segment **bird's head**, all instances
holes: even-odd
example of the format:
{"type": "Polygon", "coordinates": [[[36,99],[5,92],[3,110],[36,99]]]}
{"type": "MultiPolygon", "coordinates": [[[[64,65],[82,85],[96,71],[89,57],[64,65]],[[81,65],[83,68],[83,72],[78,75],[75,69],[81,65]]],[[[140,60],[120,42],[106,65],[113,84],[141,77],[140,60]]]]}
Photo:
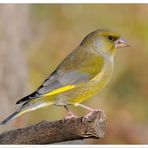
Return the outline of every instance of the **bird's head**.
{"type": "Polygon", "coordinates": [[[118,33],[105,29],[99,29],[87,35],[84,39],[81,44],[93,49],[94,49],[109,55],[114,56],[116,49],[119,48],[127,47],[129,46],[126,40],[121,37],[118,33]]]}

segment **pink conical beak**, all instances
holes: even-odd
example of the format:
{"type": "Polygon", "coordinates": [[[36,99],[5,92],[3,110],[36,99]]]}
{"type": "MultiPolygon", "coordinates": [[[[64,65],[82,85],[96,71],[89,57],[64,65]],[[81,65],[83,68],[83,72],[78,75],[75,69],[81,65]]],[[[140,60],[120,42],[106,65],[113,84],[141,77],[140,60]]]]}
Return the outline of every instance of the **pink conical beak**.
{"type": "Polygon", "coordinates": [[[119,39],[115,41],[115,48],[119,48],[128,47],[130,46],[127,41],[123,38],[120,37],[119,39]]]}

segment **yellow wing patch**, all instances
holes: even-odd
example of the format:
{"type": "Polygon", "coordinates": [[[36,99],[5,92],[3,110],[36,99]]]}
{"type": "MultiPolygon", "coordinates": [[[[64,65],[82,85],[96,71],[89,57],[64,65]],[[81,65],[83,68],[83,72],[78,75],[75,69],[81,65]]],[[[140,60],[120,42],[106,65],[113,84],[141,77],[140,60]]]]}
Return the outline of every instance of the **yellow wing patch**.
{"type": "Polygon", "coordinates": [[[50,96],[64,92],[72,89],[76,87],[75,85],[67,85],[67,86],[59,88],[60,89],[56,89],[50,92],[43,95],[43,96],[47,97],[45,96],[50,96]]]}

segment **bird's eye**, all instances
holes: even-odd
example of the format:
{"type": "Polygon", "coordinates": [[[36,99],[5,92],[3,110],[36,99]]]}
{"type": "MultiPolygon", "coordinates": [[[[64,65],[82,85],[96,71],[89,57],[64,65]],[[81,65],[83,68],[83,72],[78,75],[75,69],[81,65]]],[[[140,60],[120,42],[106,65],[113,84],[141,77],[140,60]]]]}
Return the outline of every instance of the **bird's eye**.
{"type": "Polygon", "coordinates": [[[115,41],[116,39],[116,38],[112,36],[108,36],[108,39],[112,41],[115,41]]]}

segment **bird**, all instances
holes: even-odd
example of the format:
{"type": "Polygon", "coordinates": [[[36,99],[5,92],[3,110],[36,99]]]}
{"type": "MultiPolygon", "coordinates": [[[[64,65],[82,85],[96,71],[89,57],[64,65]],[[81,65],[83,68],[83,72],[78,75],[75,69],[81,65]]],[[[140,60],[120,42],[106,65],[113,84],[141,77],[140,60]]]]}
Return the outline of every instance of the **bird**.
{"type": "Polygon", "coordinates": [[[46,107],[52,105],[63,106],[67,110],[68,114],[64,119],[69,119],[77,117],[69,108],[70,105],[77,106],[84,108],[90,111],[88,115],[84,116],[86,118],[97,110],[82,104],[85,101],[98,93],[107,85],[111,78],[114,68],[114,60],[115,54],[118,48],[123,48],[129,46],[128,42],[119,34],[117,32],[106,29],[98,29],[88,34],[80,43],[79,46],[74,49],[57,67],[48,77],[34,92],[28,95],[16,102],[16,104],[21,104],[21,106],[13,113],[1,122],[0,123],[2,125],[6,124],[25,113],[41,108],[46,107]]]}

